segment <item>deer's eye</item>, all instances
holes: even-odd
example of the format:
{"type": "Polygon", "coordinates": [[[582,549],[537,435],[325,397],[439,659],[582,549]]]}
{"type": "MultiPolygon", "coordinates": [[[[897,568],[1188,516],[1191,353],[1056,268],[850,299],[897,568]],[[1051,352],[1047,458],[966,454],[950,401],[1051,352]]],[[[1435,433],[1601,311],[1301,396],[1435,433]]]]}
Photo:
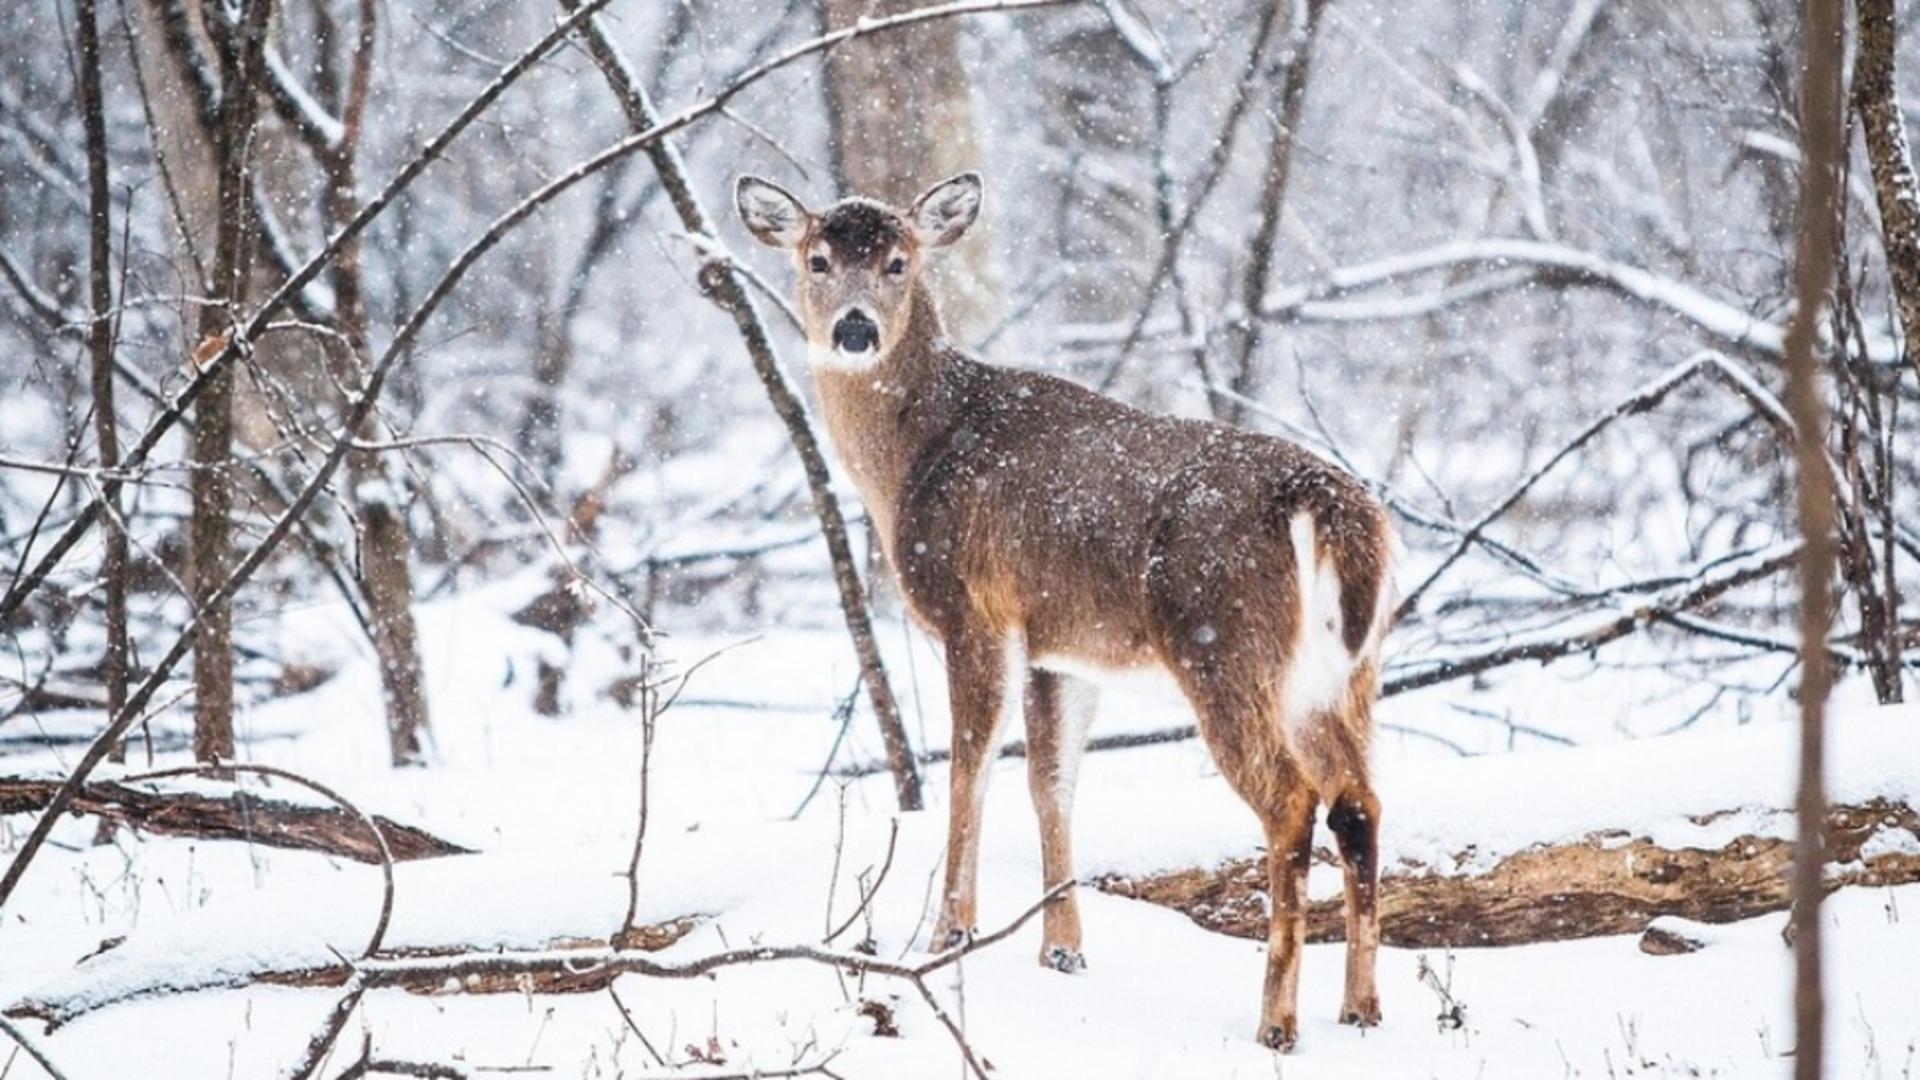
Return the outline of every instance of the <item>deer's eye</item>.
{"type": "Polygon", "coordinates": [[[812,272],[818,274],[824,274],[830,271],[830,266],[826,257],[819,255],[813,255],[809,261],[809,267],[812,272]]]}
{"type": "Polygon", "coordinates": [[[887,264],[886,272],[891,275],[898,275],[903,274],[906,268],[906,263],[904,258],[896,256],[887,264]]]}

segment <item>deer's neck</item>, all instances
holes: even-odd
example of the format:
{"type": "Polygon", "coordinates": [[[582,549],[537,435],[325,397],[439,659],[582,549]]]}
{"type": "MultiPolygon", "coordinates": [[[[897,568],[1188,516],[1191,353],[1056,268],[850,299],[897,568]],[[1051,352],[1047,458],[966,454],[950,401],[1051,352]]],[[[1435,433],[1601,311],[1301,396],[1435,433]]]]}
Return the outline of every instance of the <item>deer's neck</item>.
{"type": "Polygon", "coordinates": [[[910,297],[909,324],[901,340],[870,368],[859,371],[817,363],[813,366],[829,433],[839,458],[853,478],[891,559],[893,551],[895,510],[909,470],[927,444],[947,431],[952,409],[945,383],[960,358],[946,341],[935,304],[924,284],[916,284],[910,297]]]}

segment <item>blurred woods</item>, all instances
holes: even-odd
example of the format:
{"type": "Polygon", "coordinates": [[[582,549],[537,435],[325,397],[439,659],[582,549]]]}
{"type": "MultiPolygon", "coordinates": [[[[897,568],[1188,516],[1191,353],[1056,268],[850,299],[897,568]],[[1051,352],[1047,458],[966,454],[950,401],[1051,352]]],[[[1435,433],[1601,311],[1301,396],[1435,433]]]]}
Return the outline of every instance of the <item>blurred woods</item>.
{"type": "MultiPolygon", "coordinates": [[[[1799,184],[1799,14],[1786,0],[1490,2],[1410,8],[1367,0],[1116,0],[927,19],[806,55],[532,207],[520,201],[602,150],[704,101],[798,42],[914,9],[900,0],[554,3],[339,0],[51,0],[0,9],[0,565],[6,566],[0,741],[45,741],[29,718],[58,709],[120,715],[122,730],[172,704],[192,723],[155,722],[149,736],[215,762],[235,756],[235,706],[316,686],[332,663],[276,647],[287,613],[328,604],[381,671],[394,763],[429,760],[432,726],[413,611],[444,596],[538,573],[548,583],[517,617],[555,635],[555,659],[531,675],[541,711],[632,695],[633,682],[569,686],[564,654],[589,634],[646,678],[652,630],[847,626],[905,803],[918,800],[913,757],[874,637],[905,633],[858,511],[807,430],[804,349],[784,305],[790,270],[750,243],[731,215],[731,179],[752,170],[820,205],[848,191],[898,200],[964,167],[989,179],[984,225],[938,271],[951,334],[997,362],[1052,370],[1144,406],[1284,432],[1345,463],[1388,499],[1407,549],[1386,691],[1446,694],[1400,722],[1457,749],[1588,738],[1541,712],[1519,724],[1497,691],[1548,660],[1558,681],[1625,688],[1639,735],[1752,712],[1795,672],[1792,422],[1781,403],[1799,184]]],[[[1887,0],[1855,4],[1835,296],[1817,337],[1830,404],[1837,572],[1829,651],[1844,693],[1898,700],[1916,649],[1900,589],[1920,559],[1911,433],[1920,353],[1920,209],[1903,121],[1919,30],[1887,0]]]]}

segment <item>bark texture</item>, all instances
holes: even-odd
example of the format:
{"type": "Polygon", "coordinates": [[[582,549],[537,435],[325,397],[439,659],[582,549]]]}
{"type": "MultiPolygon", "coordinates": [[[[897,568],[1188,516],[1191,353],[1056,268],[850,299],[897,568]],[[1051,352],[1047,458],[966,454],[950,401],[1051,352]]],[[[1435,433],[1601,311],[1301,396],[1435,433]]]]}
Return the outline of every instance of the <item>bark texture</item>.
{"type": "MultiPolygon", "coordinates": [[[[1794,842],[1774,836],[1741,836],[1717,848],[1663,848],[1647,838],[1603,831],[1566,844],[1542,845],[1513,854],[1483,873],[1456,874],[1443,867],[1399,866],[1381,877],[1381,941],[1399,948],[1432,948],[1509,945],[1642,932],[1654,918],[1672,915],[1704,922],[1727,922],[1788,909],[1793,901],[1794,842]]],[[[1108,876],[1094,882],[1102,890],[1175,908],[1210,930],[1263,941],[1267,934],[1267,875],[1264,859],[1247,857],[1212,868],[1189,869],[1148,876],[1108,876]]],[[[1920,814],[1910,805],[1879,801],[1833,808],[1825,817],[1828,860],[1841,868],[1825,877],[1825,892],[1847,885],[1888,886],[1920,881],[1920,856],[1889,849],[1863,858],[1862,846],[1882,829],[1920,830],[1920,814]]],[[[1342,941],[1345,926],[1338,898],[1314,902],[1308,909],[1308,941],[1342,941]]],[[[1317,860],[1338,865],[1331,853],[1320,851],[1317,860]]]]}
{"type": "Polygon", "coordinates": [[[1907,358],[1920,374],[1920,180],[1916,177],[1896,83],[1897,27],[1893,0],[1857,0],[1859,42],[1854,71],[1852,98],[1871,169],[1881,221],[1883,242],[1907,358]]]}

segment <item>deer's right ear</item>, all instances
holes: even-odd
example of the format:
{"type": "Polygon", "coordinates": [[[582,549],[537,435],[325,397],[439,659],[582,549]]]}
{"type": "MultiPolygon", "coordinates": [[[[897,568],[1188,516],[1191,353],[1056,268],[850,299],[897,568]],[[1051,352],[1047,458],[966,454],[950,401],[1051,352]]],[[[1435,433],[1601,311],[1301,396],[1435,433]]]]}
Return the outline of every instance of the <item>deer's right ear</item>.
{"type": "Polygon", "coordinates": [[[742,175],[737,182],[735,196],[738,213],[749,232],[762,243],[774,248],[791,249],[800,243],[812,218],[811,212],[790,193],[769,181],[750,175],[742,175]]]}

